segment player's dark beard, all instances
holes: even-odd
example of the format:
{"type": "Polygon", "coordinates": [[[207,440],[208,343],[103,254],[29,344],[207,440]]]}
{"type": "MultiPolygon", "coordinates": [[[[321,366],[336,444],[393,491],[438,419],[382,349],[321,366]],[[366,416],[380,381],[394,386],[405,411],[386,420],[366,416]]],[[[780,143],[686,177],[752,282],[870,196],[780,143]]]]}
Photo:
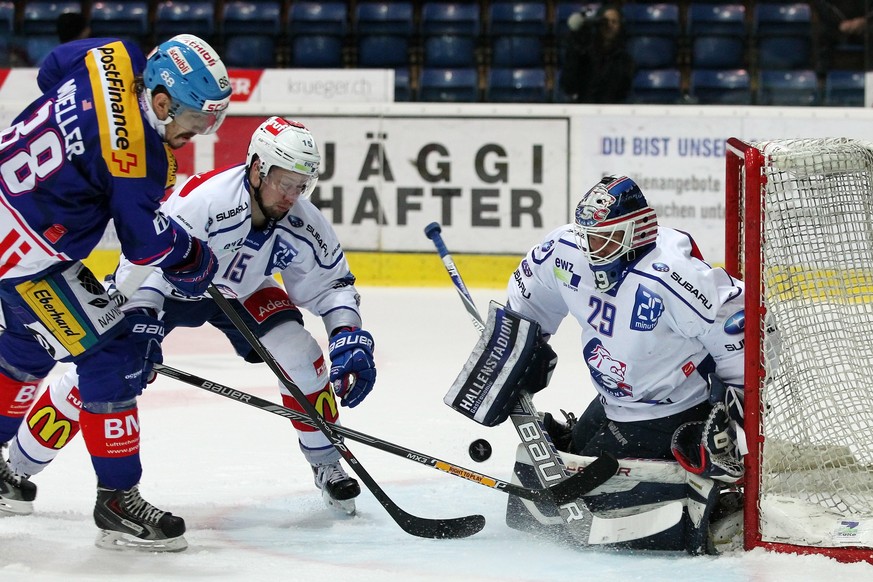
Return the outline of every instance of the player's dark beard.
{"type": "Polygon", "coordinates": [[[270,222],[274,222],[282,219],[288,212],[283,213],[277,217],[275,211],[270,211],[264,206],[261,195],[261,187],[256,187],[258,188],[253,187],[254,193],[254,198],[261,212],[270,222]]]}

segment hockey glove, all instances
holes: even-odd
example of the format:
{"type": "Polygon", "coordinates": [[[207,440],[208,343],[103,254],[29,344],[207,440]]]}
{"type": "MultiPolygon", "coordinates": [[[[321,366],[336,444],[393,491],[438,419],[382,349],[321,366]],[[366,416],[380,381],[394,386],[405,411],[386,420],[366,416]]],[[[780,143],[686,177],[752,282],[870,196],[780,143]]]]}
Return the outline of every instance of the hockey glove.
{"type": "Polygon", "coordinates": [[[548,386],[551,377],[557,363],[558,357],[546,340],[540,337],[532,355],[530,363],[522,375],[519,381],[519,386],[531,394],[538,392],[548,386]]]}
{"type": "Polygon", "coordinates": [[[577,420],[572,413],[567,413],[562,410],[567,422],[562,422],[554,418],[552,414],[548,412],[544,413],[542,423],[544,428],[551,439],[557,450],[564,452],[571,452],[572,439],[572,430],[577,420]]]}
{"type": "Polygon", "coordinates": [[[376,370],[373,357],[374,343],[372,336],[366,331],[356,328],[341,328],[338,332],[333,335],[329,343],[329,356],[331,360],[330,379],[335,394],[340,397],[342,406],[355,407],[369,394],[374,385],[376,377],[376,370]]]}
{"type": "Polygon", "coordinates": [[[674,432],[671,445],[674,457],[683,468],[692,473],[728,483],[735,483],[743,476],[744,470],[743,462],[736,441],[737,434],[731,427],[731,423],[724,403],[718,403],[713,408],[705,422],[701,421],[685,423],[674,432]]]}
{"type": "Polygon", "coordinates": [[[212,281],[218,269],[218,261],[214,254],[205,242],[199,239],[191,238],[191,245],[182,261],[172,267],[163,268],[163,276],[169,283],[181,293],[190,297],[196,297],[204,294],[212,281]]]}
{"type": "Polygon", "coordinates": [[[131,336],[142,356],[144,361],[142,374],[143,382],[143,387],[155,379],[156,374],[153,370],[153,365],[163,363],[161,343],[164,339],[165,331],[164,323],[156,317],[157,313],[152,309],[139,307],[132,309],[125,313],[125,318],[131,328],[131,336]]]}

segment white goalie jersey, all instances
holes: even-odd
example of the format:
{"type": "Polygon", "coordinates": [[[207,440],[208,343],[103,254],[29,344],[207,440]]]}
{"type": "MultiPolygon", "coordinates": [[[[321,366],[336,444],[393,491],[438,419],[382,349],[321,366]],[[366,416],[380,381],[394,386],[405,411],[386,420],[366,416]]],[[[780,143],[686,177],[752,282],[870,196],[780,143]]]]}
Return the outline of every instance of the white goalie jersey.
{"type": "MultiPolygon", "coordinates": [[[[280,275],[288,296],[295,304],[321,316],[328,332],[340,326],[360,326],[357,291],[341,246],[334,230],[322,213],[307,199],[298,199],[285,217],[272,223],[263,230],[252,230],[250,200],[243,164],[194,175],[174,191],[162,205],[162,212],[179,223],[195,237],[206,241],[220,262],[213,284],[230,291],[243,300],[260,288],[279,285],[274,275],[280,275]]],[[[132,307],[147,306],[162,310],[165,298],[190,300],[179,293],[156,271],[150,274],[128,303],[132,307]]],[[[116,276],[119,286],[136,268],[122,256],[116,276]]]]}
{"type": "Polygon", "coordinates": [[[565,225],[551,232],[542,244],[529,251],[508,283],[508,301],[511,308],[540,323],[543,333],[553,335],[569,312],[580,325],[582,354],[609,419],[617,421],[641,421],[669,416],[702,403],[708,398],[707,374],[715,371],[728,385],[743,386],[744,311],[744,283],[695,257],[696,247],[688,234],[660,226],[656,247],[632,264],[622,282],[606,293],[595,290],[594,277],[584,254],[578,249],[571,225],[565,225]]]}

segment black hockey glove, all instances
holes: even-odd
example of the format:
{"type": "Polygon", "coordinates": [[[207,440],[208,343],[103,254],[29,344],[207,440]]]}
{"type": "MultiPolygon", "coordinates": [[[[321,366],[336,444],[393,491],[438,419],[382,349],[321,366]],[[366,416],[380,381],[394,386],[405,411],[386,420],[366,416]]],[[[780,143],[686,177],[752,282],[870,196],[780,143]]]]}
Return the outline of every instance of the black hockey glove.
{"type": "Polygon", "coordinates": [[[518,383],[520,387],[531,394],[533,394],[548,386],[549,382],[558,360],[558,356],[544,338],[540,337],[532,355],[530,363],[522,375],[518,383]]]}

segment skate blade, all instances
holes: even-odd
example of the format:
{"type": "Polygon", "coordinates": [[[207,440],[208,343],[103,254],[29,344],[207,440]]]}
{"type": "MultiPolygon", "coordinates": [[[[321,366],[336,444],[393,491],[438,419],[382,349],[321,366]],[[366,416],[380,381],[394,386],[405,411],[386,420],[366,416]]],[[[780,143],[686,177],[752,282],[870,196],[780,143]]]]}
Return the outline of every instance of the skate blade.
{"type": "Polygon", "coordinates": [[[158,540],[146,540],[120,532],[100,529],[94,545],[103,549],[118,551],[163,552],[177,552],[184,551],[188,546],[187,542],[183,536],[158,540]]]}
{"type": "Polygon", "coordinates": [[[356,513],[355,499],[353,498],[345,500],[338,500],[331,497],[327,491],[322,490],[322,497],[327,507],[339,514],[345,516],[354,516],[356,513]]]}
{"type": "Polygon", "coordinates": [[[743,540],[743,511],[738,511],[710,525],[710,533],[712,541],[718,553],[731,552],[742,548],[743,540]]]}
{"type": "Polygon", "coordinates": [[[33,513],[33,502],[31,501],[16,500],[5,498],[0,498],[0,517],[19,515],[29,515],[33,513]]]}

